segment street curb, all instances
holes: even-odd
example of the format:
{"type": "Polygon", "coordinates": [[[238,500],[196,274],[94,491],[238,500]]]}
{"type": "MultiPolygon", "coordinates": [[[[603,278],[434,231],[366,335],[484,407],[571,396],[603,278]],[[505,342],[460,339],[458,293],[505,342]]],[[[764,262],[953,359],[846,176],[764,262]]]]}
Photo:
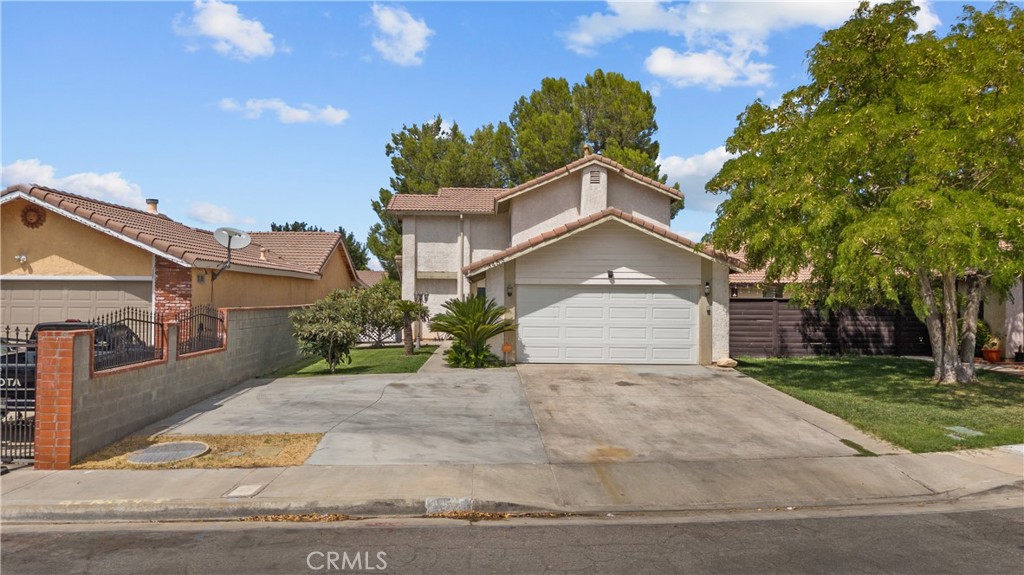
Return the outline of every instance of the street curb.
{"type": "Polygon", "coordinates": [[[69,502],[61,504],[4,506],[0,511],[0,521],[14,523],[133,522],[241,520],[248,517],[278,515],[342,514],[355,517],[426,516],[448,512],[515,513],[569,513],[581,515],[592,515],[640,513],[745,511],[770,509],[831,508],[864,508],[881,505],[952,503],[991,496],[1024,496],[1024,480],[973,490],[960,489],[949,492],[923,495],[827,501],[768,501],[741,504],[713,503],[696,505],[606,506],[564,508],[466,498],[387,499],[371,501],[269,499],[265,500],[201,500],[170,502],[69,502]]]}

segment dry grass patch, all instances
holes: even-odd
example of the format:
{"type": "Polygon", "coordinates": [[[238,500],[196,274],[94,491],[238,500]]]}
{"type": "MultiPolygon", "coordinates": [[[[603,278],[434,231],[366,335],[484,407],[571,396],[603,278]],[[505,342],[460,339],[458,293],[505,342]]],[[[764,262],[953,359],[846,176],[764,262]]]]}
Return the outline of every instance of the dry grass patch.
{"type": "Polygon", "coordinates": [[[319,433],[308,434],[222,435],[155,436],[132,435],[88,456],[82,461],[74,465],[73,469],[138,469],[243,468],[298,466],[303,464],[313,451],[324,434],[319,433]],[[181,461],[158,464],[134,464],[127,461],[128,454],[157,444],[178,441],[199,441],[208,445],[211,449],[202,456],[181,461]]]}

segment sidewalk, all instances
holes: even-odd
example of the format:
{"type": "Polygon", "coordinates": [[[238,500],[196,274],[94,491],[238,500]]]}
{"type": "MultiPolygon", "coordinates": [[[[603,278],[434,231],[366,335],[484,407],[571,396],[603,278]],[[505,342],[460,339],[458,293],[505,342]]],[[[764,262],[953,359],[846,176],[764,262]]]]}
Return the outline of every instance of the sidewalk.
{"type": "Polygon", "coordinates": [[[577,514],[649,511],[688,511],[946,502],[999,489],[1010,505],[1024,504],[1024,445],[954,453],[902,454],[873,457],[839,457],[627,463],[472,465],[407,465],[195,470],[38,471],[22,468],[0,478],[3,521],[58,521],[220,519],[269,514],[342,513],[352,515],[421,515],[451,510],[572,512],[577,514]]]}

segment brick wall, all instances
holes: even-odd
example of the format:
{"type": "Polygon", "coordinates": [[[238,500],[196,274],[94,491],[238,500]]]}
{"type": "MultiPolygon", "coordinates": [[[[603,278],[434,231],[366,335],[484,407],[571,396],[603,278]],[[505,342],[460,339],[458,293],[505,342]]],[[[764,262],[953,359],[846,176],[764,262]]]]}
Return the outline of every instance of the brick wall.
{"type": "Polygon", "coordinates": [[[40,352],[50,359],[40,363],[37,387],[36,469],[65,469],[84,456],[142,428],[248,379],[265,374],[298,359],[298,348],[293,336],[289,314],[295,307],[225,309],[226,343],[222,349],[177,357],[175,323],[168,326],[166,359],[94,373],[91,367],[92,331],[46,332],[40,335],[40,352]]]}
{"type": "Polygon", "coordinates": [[[158,314],[162,314],[165,318],[170,319],[179,311],[188,310],[192,304],[192,281],[190,269],[160,258],[156,258],[155,275],[155,310],[158,314]]]}

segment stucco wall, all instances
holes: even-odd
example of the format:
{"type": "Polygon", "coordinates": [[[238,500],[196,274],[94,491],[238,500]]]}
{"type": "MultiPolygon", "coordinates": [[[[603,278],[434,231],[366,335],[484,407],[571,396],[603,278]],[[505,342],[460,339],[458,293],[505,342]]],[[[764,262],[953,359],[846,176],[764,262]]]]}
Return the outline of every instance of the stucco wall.
{"type": "Polygon", "coordinates": [[[72,434],[72,462],[143,427],[173,414],[199,401],[253,377],[265,374],[299,359],[288,314],[295,308],[269,309],[226,309],[226,346],[223,350],[176,358],[172,337],[167,361],[142,367],[130,367],[90,374],[91,338],[88,332],[75,337],[72,434]]]}
{"type": "Polygon", "coordinates": [[[713,362],[730,356],[729,341],[729,314],[730,292],[728,277],[728,267],[716,261],[713,266],[711,286],[712,316],[712,351],[711,358],[713,362]]]}
{"type": "Polygon", "coordinates": [[[45,223],[37,228],[28,228],[21,223],[21,210],[30,203],[20,199],[3,204],[0,214],[0,229],[2,233],[0,244],[0,274],[13,275],[142,276],[152,276],[152,254],[54,212],[47,210],[45,223]],[[14,257],[19,253],[27,255],[29,261],[24,265],[19,264],[14,257]]]}
{"type": "Polygon", "coordinates": [[[1017,349],[1024,345],[1024,287],[1022,287],[1022,281],[1018,281],[1007,299],[1002,303],[1003,319],[1002,327],[1000,331],[1004,338],[1004,356],[1012,359],[1017,349]]]}
{"type": "Polygon", "coordinates": [[[581,187],[580,174],[574,174],[554,181],[511,200],[509,209],[511,238],[511,246],[563,224],[580,219],[580,199],[581,187]]]}
{"type": "Polygon", "coordinates": [[[458,251],[459,225],[458,215],[453,216],[418,216],[416,220],[416,236],[417,270],[430,272],[437,271],[457,271],[459,262],[458,251]]]}
{"type": "Polygon", "coordinates": [[[246,273],[228,270],[223,273],[213,282],[211,270],[194,269],[192,273],[192,289],[193,305],[212,304],[218,307],[258,307],[309,304],[322,298],[335,289],[350,289],[353,280],[346,268],[344,253],[339,248],[333,253],[324,267],[322,278],[317,280],[246,273]],[[198,276],[205,276],[201,283],[198,276]]]}
{"type": "Polygon", "coordinates": [[[650,188],[612,172],[609,179],[608,205],[629,213],[657,222],[667,227],[670,223],[671,205],[671,199],[666,195],[656,192],[650,188]]]}
{"type": "Polygon", "coordinates": [[[521,256],[517,261],[516,284],[607,285],[694,285],[701,281],[700,257],[636,229],[614,221],[609,221],[566,238],[534,252],[521,256]],[[610,281],[607,275],[610,269],[615,277],[610,281]]]}

